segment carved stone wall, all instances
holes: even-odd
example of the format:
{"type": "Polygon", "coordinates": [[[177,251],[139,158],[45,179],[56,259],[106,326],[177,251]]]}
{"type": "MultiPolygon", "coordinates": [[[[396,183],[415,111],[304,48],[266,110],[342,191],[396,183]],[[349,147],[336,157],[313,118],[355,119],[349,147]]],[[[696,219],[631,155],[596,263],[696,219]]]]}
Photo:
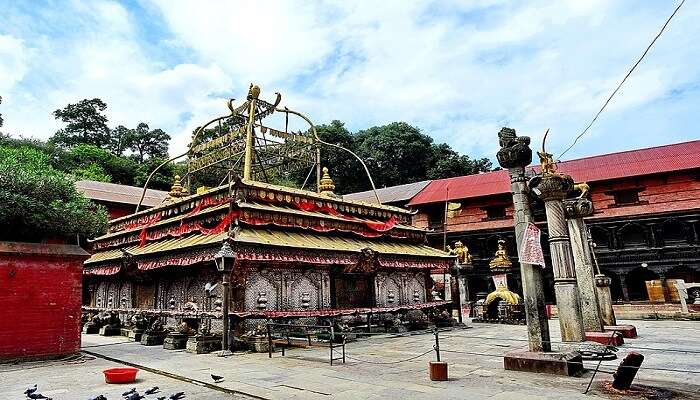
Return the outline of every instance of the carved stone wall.
{"type": "Polygon", "coordinates": [[[398,272],[379,272],[376,277],[376,302],[378,307],[387,307],[403,305],[426,301],[425,275],[422,273],[398,272]]]}
{"type": "Polygon", "coordinates": [[[245,289],[245,310],[312,310],[330,307],[330,282],[328,272],[315,270],[311,271],[296,269],[272,269],[254,270],[247,275],[245,289]]]}

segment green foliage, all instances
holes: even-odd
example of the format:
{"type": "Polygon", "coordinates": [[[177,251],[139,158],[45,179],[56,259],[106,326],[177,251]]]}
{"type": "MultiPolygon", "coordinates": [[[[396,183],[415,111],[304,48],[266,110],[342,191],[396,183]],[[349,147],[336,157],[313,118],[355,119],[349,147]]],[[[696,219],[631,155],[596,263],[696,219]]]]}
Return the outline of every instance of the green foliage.
{"type": "Polygon", "coordinates": [[[75,104],[68,104],[65,108],[54,111],[53,115],[58,119],[67,124],[65,128],[58,131],[51,140],[59,146],[68,147],[80,144],[90,144],[98,146],[108,146],[110,142],[110,131],[107,125],[107,118],[103,113],[107,106],[102,100],[98,98],[92,99],[84,99],[75,104]]]}
{"type": "Polygon", "coordinates": [[[0,232],[0,240],[36,241],[48,238],[71,238],[77,235],[93,237],[106,232],[108,218],[105,208],[95,205],[78,193],[72,180],[67,179],[66,175],[52,167],[49,157],[41,151],[30,146],[0,146],[0,205],[0,224],[3,228],[0,232]]]}
{"type": "Polygon", "coordinates": [[[148,125],[144,123],[139,123],[136,129],[131,130],[127,133],[125,142],[127,147],[135,153],[139,162],[143,162],[146,157],[155,158],[167,158],[168,152],[168,143],[171,137],[161,129],[150,130],[148,125]]]}
{"type": "MultiPolygon", "coordinates": [[[[0,114],[0,126],[1,128],[4,122],[3,117],[2,119],[2,114],[0,114]]],[[[0,96],[0,105],[2,102],[2,96],[0,96]]]]}
{"type": "MultiPolygon", "coordinates": [[[[174,180],[176,166],[171,163],[162,167],[151,179],[147,188],[161,190],[170,190],[174,180]]],[[[134,172],[134,185],[143,187],[148,177],[155,168],[166,159],[153,157],[147,159],[142,163],[140,163],[134,172]]]]}

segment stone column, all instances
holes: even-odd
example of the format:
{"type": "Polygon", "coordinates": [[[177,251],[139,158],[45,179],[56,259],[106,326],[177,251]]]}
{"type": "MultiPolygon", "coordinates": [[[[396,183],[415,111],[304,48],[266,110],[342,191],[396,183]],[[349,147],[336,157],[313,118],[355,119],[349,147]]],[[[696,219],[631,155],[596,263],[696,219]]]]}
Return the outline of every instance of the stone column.
{"type": "Polygon", "coordinates": [[[629,295],[629,293],[626,278],[626,274],[622,273],[619,273],[618,275],[620,279],[621,289],[623,298],[623,302],[628,303],[630,302],[629,295]]]}
{"type": "MultiPolygon", "coordinates": [[[[529,146],[530,138],[525,136],[517,137],[514,129],[504,127],[499,133],[499,142],[501,147],[496,156],[501,167],[508,169],[510,176],[514,207],[514,223],[517,249],[520,254],[523,234],[528,224],[533,221],[525,175],[525,167],[532,162],[532,151],[529,146]]],[[[520,263],[520,269],[524,303],[528,333],[528,342],[529,350],[534,352],[551,351],[551,346],[548,322],[545,310],[542,270],[539,266],[524,263],[520,263]]]]}
{"type": "Polygon", "coordinates": [[[603,274],[596,274],[595,277],[596,290],[602,322],[604,326],[612,326],[617,325],[616,318],[614,312],[612,299],[610,289],[611,279],[603,274]]]}
{"type": "Polygon", "coordinates": [[[593,205],[591,201],[585,198],[565,200],[565,210],[568,221],[568,228],[573,255],[582,314],[584,330],[588,332],[602,332],[603,328],[594,278],[595,273],[592,252],[589,243],[587,229],[583,218],[593,214],[593,205]]]}
{"type": "Polygon", "coordinates": [[[543,174],[533,182],[533,189],[545,203],[550,249],[555,283],[554,285],[560,324],[562,341],[567,342],[582,342],[585,337],[578,289],[572,251],[564,209],[563,201],[566,196],[573,188],[573,181],[570,176],[555,172],[552,162],[543,158],[543,174]]]}
{"type": "Polygon", "coordinates": [[[460,323],[467,324],[469,315],[466,311],[469,303],[469,292],[467,275],[468,271],[472,269],[472,264],[465,264],[455,263],[450,270],[451,275],[455,278],[456,284],[459,292],[459,296],[454,303],[458,306],[458,315],[460,323]]]}

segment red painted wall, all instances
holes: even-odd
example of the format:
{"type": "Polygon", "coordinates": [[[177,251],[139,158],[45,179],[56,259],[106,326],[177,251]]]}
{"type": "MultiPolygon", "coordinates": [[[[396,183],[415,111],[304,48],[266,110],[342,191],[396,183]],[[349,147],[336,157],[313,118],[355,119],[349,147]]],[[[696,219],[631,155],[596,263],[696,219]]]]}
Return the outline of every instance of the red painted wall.
{"type": "Polygon", "coordinates": [[[47,357],[76,353],[80,347],[80,332],[82,273],[82,264],[87,254],[75,246],[59,245],[19,244],[0,241],[0,320],[2,324],[0,331],[0,359],[47,357]]]}

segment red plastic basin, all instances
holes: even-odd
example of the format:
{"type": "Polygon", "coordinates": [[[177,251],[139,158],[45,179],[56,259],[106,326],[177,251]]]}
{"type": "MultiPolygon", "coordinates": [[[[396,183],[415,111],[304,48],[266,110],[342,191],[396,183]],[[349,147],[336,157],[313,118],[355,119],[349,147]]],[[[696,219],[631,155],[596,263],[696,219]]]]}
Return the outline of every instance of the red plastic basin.
{"type": "Polygon", "coordinates": [[[130,383],[135,381],[137,372],[140,371],[136,368],[126,367],[124,368],[115,368],[107,369],[103,371],[105,378],[106,383],[130,383]]]}

